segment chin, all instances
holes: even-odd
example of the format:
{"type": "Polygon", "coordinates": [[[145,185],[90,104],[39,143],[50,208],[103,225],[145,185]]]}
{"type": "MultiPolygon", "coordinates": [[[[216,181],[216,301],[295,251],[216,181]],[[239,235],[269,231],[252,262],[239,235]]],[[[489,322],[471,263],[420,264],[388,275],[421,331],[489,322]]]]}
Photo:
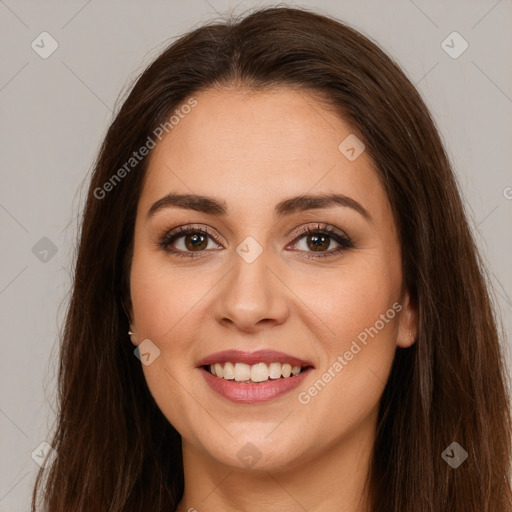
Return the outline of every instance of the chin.
{"type": "Polygon", "coordinates": [[[212,458],[224,465],[232,468],[256,471],[273,471],[282,470],[297,465],[299,459],[304,456],[304,435],[293,435],[288,431],[284,430],[278,435],[268,435],[272,430],[267,425],[263,432],[254,432],[254,427],[247,429],[241,434],[230,432],[233,436],[226,435],[222,440],[209,438],[203,445],[203,449],[207,451],[212,458]],[[299,453],[297,446],[301,448],[299,453]]]}

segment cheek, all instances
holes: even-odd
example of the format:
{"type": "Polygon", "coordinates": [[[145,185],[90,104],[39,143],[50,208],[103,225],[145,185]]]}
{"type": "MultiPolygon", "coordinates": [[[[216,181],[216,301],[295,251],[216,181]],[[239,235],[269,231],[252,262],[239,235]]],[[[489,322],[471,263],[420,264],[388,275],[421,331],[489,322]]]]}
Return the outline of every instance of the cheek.
{"type": "Polygon", "coordinates": [[[130,278],[132,303],[136,327],[139,340],[149,338],[160,350],[159,356],[149,365],[143,365],[142,369],[149,389],[159,408],[171,424],[183,435],[192,440],[196,439],[196,433],[189,425],[202,424],[204,411],[197,403],[190,399],[191,394],[196,395],[193,388],[196,383],[191,374],[193,359],[190,353],[194,348],[191,340],[196,338],[195,329],[200,330],[205,313],[201,313],[201,298],[205,295],[208,286],[207,279],[198,279],[198,273],[175,270],[161,258],[142,251],[134,255],[130,278]]]}
{"type": "Polygon", "coordinates": [[[322,427],[326,436],[335,435],[339,425],[356,425],[371,411],[375,408],[384,389],[394,357],[398,330],[398,319],[402,306],[399,302],[400,298],[401,276],[400,261],[397,254],[384,256],[384,251],[375,249],[358,256],[357,261],[337,270],[331,279],[323,279],[321,284],[308,280],[301,281],[305,284],[296,291],[308,305],[313,305],[314,313],[328,328],[323,336],[319,336],[316,341],[321,363],[315,374],[316,379],[310,386],[300,390],[304,393],[298,399],[304,405],[309,421],[316,422],[316,418],[330,417],[333,421],[326,422],[322,427]]]}
{"type": "Polygon", "coordinates": [[[142,252],[138,255],[134,255],[131,272],[130,280],[132,303],[138,332],[147,337],[161,343],[170,337],[174,340],[184,324],[191,325],[190,319],[194,314],[194,310],[201,308],[201,299],[213,285],[215,281],[213,275],[211,284],[202,271],[200,280],[197,272],[190,268],[185,271],[172,268],[171,264],[165,261],[165,257],[142,252]]]}
{"type": "Polygon", "coordinates": [[[324,443],[333,442],[341,436],[349,436],[369,421],[376,419],[378,405],[386,384],[395,354],[399,312],[401,308],[399,302],[393,302],[388,289],[373,287],[361,289],[361,284],[354,277],[354,281],[346,279],[344,289],[333,287],[325,306],[320,306],[319,315],[324,314],[333,333],[318,339],[321,366],[315,370],[315,378],[297,392],[298,409],[303,424],[309,424],[311,433],[316,433],[311,440],[312,446],[320,446],[324,443]]]}
{"type": "Polygon", "coordinates": [[[293,286],[295,292],[314,314],[319,328],[323,327],[317,341],[323,344],[322,350],[332,356],[348,349],[350,342],[359,336],[364,339],[365,333],[377,323],[380,339],[393,338],[397,327],[397,308],[392,308],[393,304],[400,299],[401,277],[400,262],[384,256],[381,250],[372,249],[363,254],[356,254],[331,272],[323,274],[321,279],[316,276],[308,276],[302,275],[300,279],[296,279],[293,286]]]}

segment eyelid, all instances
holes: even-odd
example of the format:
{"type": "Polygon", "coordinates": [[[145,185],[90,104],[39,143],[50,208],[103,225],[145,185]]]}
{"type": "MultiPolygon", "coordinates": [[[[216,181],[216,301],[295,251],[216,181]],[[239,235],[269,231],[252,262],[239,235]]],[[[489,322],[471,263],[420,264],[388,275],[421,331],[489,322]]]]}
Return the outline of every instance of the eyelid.
{"type": "MultiPolygon", "coordinates": [[[[293,236],[292,241],[285,246],[295,245],[296,240],[308,234],[324,234],[335,241],[341,247],[328,251],[318,251],[315,256],[315,251],[306,251],[298,250],[299,253],[306,253],[311,254],[305,257],[317,259],[328,256],[333,256],[349,248],[353,248],[354,244],[350,236],[340,229],[330,225],[316,222],[314,226],[310,224],[293,230],[288,236],[293,236]]],[[[168,246],[177,239],[192,233],[201,233],[210,238],[218,245],[227,244],[218,242],[216,237],[223,238],[207,225],[192,224],[181,226],[168,230],[164,230],[163,235],[160,236],[158,245],[164,250],[170,253],[180,256],[200,257],[201,253],[204,255],[212,252],[214,250],[190,251],[184,251],[177,249],[169,249],[168,246]]]]}
{"type": "Polygon", "coordinates": [[[224,239],[216,230],[207,225],[201,224],[187,224],[185,225],[181,225],[174,228],[163,229],[158,236],[159,239],[175,237],[176,236],[188,234],[190,232],[199,232],[207,234],[213,238],[217,244],[218,243],[217,239],[221,240],[223,244],[227,244],[224,239]]]}
{"type": "MultiPolygon", "coordinates": [[[[178,239],[191,233],[200,233],[211,238],[218,246],[224,244],[226,245],[222,238],[218,233],[208,226],[196,224],[188,224],[190,225],[179,226],[175,228],[165,229],[158,237],[158,241],[157,245],[171,253],[181,253],[185,252],[193,254],[193,251],[170,250],[166,248],[177,239],[178,239]],[[222,239],[222,242],[217,241],[218,238],[222,239]]],[[[197,251],[200,252],[210,252],[208,251],[197,251]]]]}
{"type": "Polygon", "coordinates": [[[292,242],[296,240],[297,238],[310,232],[324,232],[330,235],[336,235],[346,239],[351,240],[349,236],[342,230],[331,225],[316,222],[314,226],[311,225],[303,226],[292,231],[290,234],[293,238],[292,242]]]}

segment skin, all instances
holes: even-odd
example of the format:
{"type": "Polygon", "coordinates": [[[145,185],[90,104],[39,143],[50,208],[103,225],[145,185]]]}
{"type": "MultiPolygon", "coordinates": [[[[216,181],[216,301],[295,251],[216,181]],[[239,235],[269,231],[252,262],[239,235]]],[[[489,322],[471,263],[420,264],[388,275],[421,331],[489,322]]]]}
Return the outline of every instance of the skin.
{"type": "MultiPolygon", "coordinates": [[[[130,280],[132,343],[148,339],[160,349],[160,355],[143,369],[151,393],[165,416],[182,436],[186,491],[177,511],[295,511],[369,511],[363,486],[375,437],[378,404],[390,371],[396,347],[410,347],[417,332],[417,314],[403,286],[400,247],[389,202],[366,151],[351,162],[337,148],[353,129],[310,92],[281,88],[258,92],[233,87],[206,91],[194,96],[198,103],[153,149],[138,206],[130,280]],[[275,349],[312,362],[315,368],[298,389],[268,402],[250,405],[233,403],[210,390],[196,365],[201,358],[226,348],[244,350],[275,349]],[[403,307],[307,405],[299,402],[297,393],[308,390],[366,328],[371,326],[397,302],[403,307]],[[358,202],[371,214],[371,222],[353,208],[339,206],[293,213],[277,221],[273,215],[274,206],[283,199],[307,193],[314,194],[340,192],[358,202]],[[184,258],[165,251],[158,245],[161,235],[184,224],[210,228],[216,238],[204,244],[195,258],[184,258]],[[152,204],[170,192],[209,195],[226,202],[229,214],[222,216],[175,208],[162,209],[148,219],[146,215],[152,204]],[[308,234],[294,237],[296,227],[315,227],[318,222],[347,233],[355,247],[319,259],[308,234]],[[235,250],[249,236],[257,240],[264,252],[250,265],[235,250]],[[249,468],[236,455],[248,442],[256,447],[262,458],[249,468]]],[[[192,252],[183,235],[173,242],[174,249],[192,252]]],[[[340,244],[328,237],[323,252],[335,251],[340,244]]]]}

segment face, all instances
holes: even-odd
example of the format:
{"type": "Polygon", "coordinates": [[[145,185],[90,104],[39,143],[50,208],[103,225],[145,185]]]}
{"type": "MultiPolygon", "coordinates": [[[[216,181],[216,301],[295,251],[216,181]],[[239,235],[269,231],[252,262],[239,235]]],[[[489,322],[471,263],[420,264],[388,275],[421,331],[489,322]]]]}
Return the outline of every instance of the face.
{"type": "Polygon", "coordinates": [[[390,205],[368,155],[350,139],[338,147],[354,130],[311,94],[283,88],[259,93],[233,88],[199,93],[194,97],[197,103],[153,149],[138,206],[130,280],[133,342],[142,346],[144,374],[150,390],[162,412],[182,436],[184,448],[211,463],[243,468],[258,458],[258,469],[285,468],[317,459],[347,444],[358,433],[365,433],[368,443],[375,428],[378,406],[397,347],[409,347],[416,333],[415,315],[402,282],[400,247],[390,205]]]}

